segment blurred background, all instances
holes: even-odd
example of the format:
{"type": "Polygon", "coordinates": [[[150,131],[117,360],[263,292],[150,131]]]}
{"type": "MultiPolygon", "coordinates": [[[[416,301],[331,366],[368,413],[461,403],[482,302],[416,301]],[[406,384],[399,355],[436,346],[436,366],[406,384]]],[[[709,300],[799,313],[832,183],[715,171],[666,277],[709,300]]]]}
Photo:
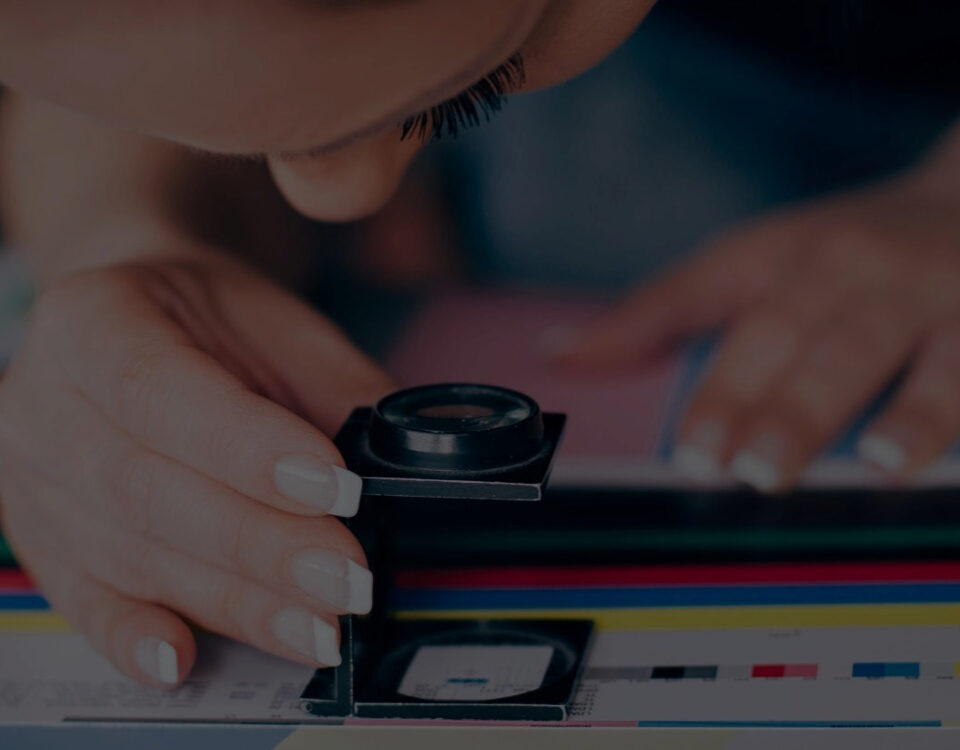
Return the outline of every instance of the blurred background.
{"type": "Polygon", "coordinates": [[[380,353],[417,299],[439,284],[461,282],[587,290],[611,298],[686,255],[720,230],[774,208],[866,184],[909,166],[960,114],[959,4],[926,0],[914,3],[811,0],[790,3],[663,0],[622,48],[590,72],[555,89],[513,97],[490,125],[429,147],[396,199],[374,218],[342,227],[318,227],[321,244],[343,250],[323,255],[312,284],[318,303],[335,315],[366,348],[380,353]]]}

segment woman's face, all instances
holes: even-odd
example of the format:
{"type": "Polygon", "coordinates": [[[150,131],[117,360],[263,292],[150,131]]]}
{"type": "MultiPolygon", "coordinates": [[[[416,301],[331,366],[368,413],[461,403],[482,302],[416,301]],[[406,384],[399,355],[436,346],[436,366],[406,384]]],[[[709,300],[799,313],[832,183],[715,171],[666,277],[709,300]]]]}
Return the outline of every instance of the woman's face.
{"type": "Polygon", "coordinates": [[[399,139],[401,121],[456,96],[519,53],[525,71],[524,91],[540,88],[573,76],[602,59],[632,32],[656,0],[161,0],[43,0],[39,2],[0,0],[0,81],[17,90],[102,118],[115,124],[210,151],[265,156],[281,189],[297,208],[320,219],[348,219],[372,211],[388,198],[422,142],[417,138],[399,139]]]}

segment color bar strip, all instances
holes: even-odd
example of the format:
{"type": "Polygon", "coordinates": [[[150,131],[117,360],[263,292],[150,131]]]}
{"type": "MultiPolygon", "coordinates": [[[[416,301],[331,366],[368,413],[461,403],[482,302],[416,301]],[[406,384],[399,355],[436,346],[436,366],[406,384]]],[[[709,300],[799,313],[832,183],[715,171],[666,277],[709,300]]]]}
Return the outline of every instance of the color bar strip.
{"type": "Polygon", "coordinates": [[[0,567],[12,566],[15,565],[15,560],[11,549],[5,539],[0,535],[0,567]]]}
{"type": "Polygon", "coordinates": [[[920,674],[920,664],[915,662],[901,662],[897,663],[886,663],[884,666],[884,677],[901,677],[911,679],[919,678],[920,674]]]}
{"type": "Polygon", "coordinates": [[[542,529],[535,531],[499,527],[494,530],[446,529],[439,535],[432,531],[404,531],[396,539],[399,554],[410,552],[420,554],[424,548],[465,559],[474,553],[522,554],[527,558],[538,550],[597,551],[609,552],[610,548],[679,551],[729,550],[739,554],[761,551],[774,551],[781,555],[786,550],[863,549],[873,551],[880,549],[954,548],[960,545],[960,525],[918,526],[891,525],[878,527],[832,528],[815,527],[793,528],[762,526],[743,528],[682,529],[650,527],[639,529],[629,528],[594,531],[542,529]]]}
{"type": "Polygon", "coordinates": [[[779,605],[856,604],[960,603],[960,583],[867,583],[861,584],[711,586],[640,587],[468,589],[401,589],[393,592],[391,603],[393,608],[406,610],[489,609],[614,608],[692,606],[772,606],[779,605]]]}
{"type": "Polygon", "coordinates": [[[784,676],[788,678],[815,678],[818,676],[819,668],[817,664],[786,664],[784,676]]]}
{"type": "Polygon", "coordinates": [[[49,609],[49,605],[45,599],[40,595],[29,592],[23,593],[10,593],[0,594],[0,611],[29,611],[38,610],[40,611],[49,609]]]}
{"type": "Polygon", "coordinates": [[[920,664],[916,662],[893,662],[889,663],[877,662],[859,662],[852,665],[852,677],[857,678],[881,678],[890,677],[919,678],[920,664]]]}
{"type": "Polygon", "coordinates": [[[0,612],[0,632],[65,631],[72,629],[68,622],[60,615],[54,611],[22,612],[0,612]]]}
{"type": "Polygon", "coordinates": [[[33,590],[34,586],[32,582],[23,572],[14,568],[9,569],[0,569],[0,592],[5,592],[16,591],[20,592],[33,590]]]}
{"type": "Polygon", "coordinates": [[[751,675],[752,678],[781,678],[785,676],[786,670],[786,665],[782,664],[760,664],[752,666],[751,675]]]}
{"type": "Polygon", "coordinates": [[[814,664],[757,664],[752,667],[751,673],[751,677],[756,678],[816,678],[818,674],[818,665],[814,664]]]}
{"type": "Polygon", "coordinates": [[[684,674],[684,666],[657,666],[652,669],[651,679],[656,680],[678,680],[683,678],[684,674]]]}
{"type": "Polygon", "coordinates": [[[518,588],[547,586],[566,587],[720,584],[889,582],[922,581],[960,581],[960,562],[948,561],[922,562],[839,563],[821,564],[745,564],[656,566],[514,567],[402,570],[395,575],[396,585],[403,588],[518,588]]]}
{"type": "Polygon", "coordinates": [[[675,666],[654,666],[651,671],[650,675],[650,679],[676,680],[685,679],[715,680],[717,676],[718,667],[714,665],[699,665],[689,666],[677,665],[675,666]]]}
{"type": "Polygon", "coordinates": [[[672,607],[637,609],[624,608],[606,609],[524,609],[502,610],[485,609],[471,610],[400,610],[396,615],[402,619],[567,619],[572,618],[593,620],[600,630],[615,631],[654,629],[706,629],[790,627],[899,625],[960,625],[960,604],[894,604],[890,605],[827,605],[748,607],[672,607]]]}

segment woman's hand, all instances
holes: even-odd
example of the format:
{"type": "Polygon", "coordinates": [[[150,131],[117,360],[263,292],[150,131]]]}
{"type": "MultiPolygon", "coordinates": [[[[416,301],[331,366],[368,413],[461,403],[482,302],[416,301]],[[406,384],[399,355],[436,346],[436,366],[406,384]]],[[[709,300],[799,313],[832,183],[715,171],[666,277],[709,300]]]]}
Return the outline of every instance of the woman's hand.
{"type": "Polygon", "coordinates": [[[715,480],[726,466],[735,477],[765,492],[789,487],[810,460],[844,430],[899,372],[906,370],[891,403],[871,425],[858,446],[862,457],[900,476],[930,463],[960,436],[960,171],[927,168],[883,185],[784,212],[734,230],[707,244],[693,260],[629,298],[621,306],[567,338],[561,360],[586,367],[645,356],[681,339],[723,327],[721,345],[679,428],[675,457],[679,467],[698,480],[715,480]]]}
{"type": "Polygon", "coordinates": [[[284,657],[313,665],[339,663],[337,614],[369,610],[372,581],[359,544],[335,516],[353,516],[360,498],[361,479],[347,470],[329,438],[354,405],[371,402],[392,388],[388,379],[329,322],[281,290],[228,259],[204,253],[190,260],[150,261],[79,273],[53,285],[40,300],[26,344],[0,387],[0,483],[4,529],[21,561],[54,605],[126,674],[155,686],[180,683],[191,670],[196,648],[186,620],[284,657]]]}

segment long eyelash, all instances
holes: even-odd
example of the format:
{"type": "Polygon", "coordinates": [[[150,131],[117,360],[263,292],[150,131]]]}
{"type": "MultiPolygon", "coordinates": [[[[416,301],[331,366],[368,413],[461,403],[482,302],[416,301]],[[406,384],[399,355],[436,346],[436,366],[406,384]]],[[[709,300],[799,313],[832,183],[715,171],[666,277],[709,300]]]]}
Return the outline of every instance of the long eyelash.
{"type": "Polygon", "coordinates": [[[488,121],[503,108],[509,94],[522,87],[525,80],[524,64],[521,55],[514,55],[498,68],[457,96],[406,119],[401,126],[401,140],[416,138],[423,142],[430,140],[436,141],[445,136],[455,138],[461,130],[477,126],[488,121]]]}

